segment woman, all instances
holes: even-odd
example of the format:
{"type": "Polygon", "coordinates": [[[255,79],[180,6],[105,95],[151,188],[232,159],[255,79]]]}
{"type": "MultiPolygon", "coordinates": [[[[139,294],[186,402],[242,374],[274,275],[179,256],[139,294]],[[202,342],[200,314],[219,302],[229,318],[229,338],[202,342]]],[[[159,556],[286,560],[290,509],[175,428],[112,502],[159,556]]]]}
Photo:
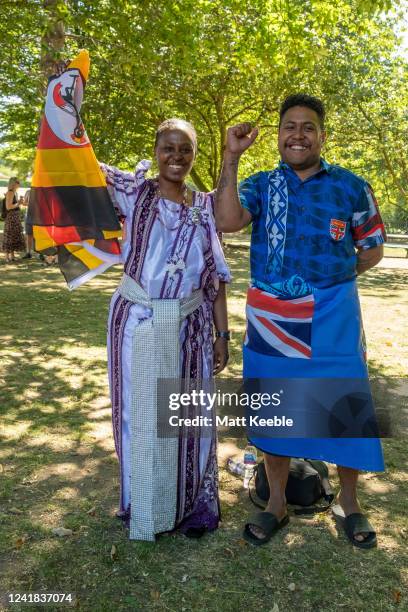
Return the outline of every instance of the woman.
{"type": "MultiPolygon", "coordinates": [[[[158,396],[162,388],[159,378],[183,381],[183,390],[192,389],[191,384],[205,386],[228,362],[228,332],[225,288],[230,276],[216,231],[213,215],[213,195],[192,191],[184,182],[193,165],[197,149],[196,135],[192,124],[173,118],[161,124],[157,131],[154,151],[158,167],[158,178],[145,179],[150,162],[139,163],[135,175],[101,164],[115,208],[124,222],[123,258],[125,271],[121,284],[111,300],[108,331],[109,372],[115,444],[120,464],[120,516],[130,523],[131,539],[154,540],[155,534],[177,528],[189,537],[200,537],[205,531],[218,528],[219,510],[215,428],[182,427],[161,438],[157,428],[158,405],[155,388],[158,396]],[[213,345],[213,322],[217,333],[213,345]]],[[[208,416],[213,416],[206,406],[200,408],[208,416]]]]}
{"type": "Polygon", "coordinates": [[[20,207],[17,198],[17,191],[20,185],[19,181],[15,176],[9,179],[8,190],[5,196],[5,201],[4,205],[5,211],[5,217],[3,237],[3,250],[6,255],[6,262],[14,262],[15,260],[14,251],[21,251],[25,250],[25,244],[22,224],[20,218],[20,207]]]}
{"type": "MultiPolygon", "coordinates": [[[[170,120],[163,123],[156,132],[155,153],[159,171],[157,179],[144,179],[150,162],[140,163],[134,175],[100,164],[104,179],[79,114],[84,87],[89,71],[89,55],[82,50],[73,61],[60,67],[56,76],[50,79],[34,168],[30,198],[30,216],[37,248],[45,253],[51,248],[57,247],[59,264],[70,288],[74,289],[111,265],[124,262],[124,275],[110,306],[108,343],[114,438],[120,464],[120,516],[130,523],[130,539],[155,540],[155,534],[177,528],[195,538],[218,526],[219,514],[215,428],[185,426],[164,431],[157,425],[162,412],[169,426],[169,400],[162,378],[175,381],[178,391],[188,391],[210,386],[212,375],[226,366],[228,337],[225,286],[230,277],[214,224],[212,195],[191,191],[184,182],[192,167],[197,149],[194,127],[184,121],[170,120]],[[113,206],[125,226],[121,257],[117,240],[120,228],[113,206]],[[219,335],[213,344],[213,322],[219,335]]],[[[213,416],[206,405],[196,408],[208,417],[213,416]]],[[[194,406],[189,406],[187,412],[192,415],[194,406]]]]}

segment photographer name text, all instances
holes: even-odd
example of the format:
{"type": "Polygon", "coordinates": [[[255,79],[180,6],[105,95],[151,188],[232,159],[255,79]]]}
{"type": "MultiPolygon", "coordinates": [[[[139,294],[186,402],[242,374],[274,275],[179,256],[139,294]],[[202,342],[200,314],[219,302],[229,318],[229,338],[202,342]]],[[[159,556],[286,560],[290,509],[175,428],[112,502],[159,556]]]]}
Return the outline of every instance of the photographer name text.
{"type": "Polygon", "coordinates": [[[262,418],[257,415],[234,417],[216,415],[215,418],[201,415],[190,418],[179,417],[178,415],[172,415],[168,421],[170,426],[175,427],[211,427],[214,425],[218,427],[248,427],[252,428],[257,427],[293,427],[294,424],[293,419],[282,416],[274,416],[270,418],[262,418]]]}

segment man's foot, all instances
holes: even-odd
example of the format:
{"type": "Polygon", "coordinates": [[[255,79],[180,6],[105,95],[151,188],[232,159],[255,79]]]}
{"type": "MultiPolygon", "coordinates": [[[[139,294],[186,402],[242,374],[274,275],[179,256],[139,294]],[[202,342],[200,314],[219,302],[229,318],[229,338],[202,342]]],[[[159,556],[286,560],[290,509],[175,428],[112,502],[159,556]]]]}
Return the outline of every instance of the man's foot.
{"type": "Polygon", "coordinates": [[[24,259],[30,259],[32,258],[32,254],[28,252],[21,258],[24,259]]]}
{"type": "Polygon", "coordinates": [[[359,503],[356,497],[347,497],[341,491],[336,499],[337,505],[333,506],[332,510],[334,517],[342,522],[346,533],[351,542],[357,546],[361,545],[368,548],[374,546],[376,542],[375,532],[366,518],[363,514],[359,503]]]}
{"type": "Polygon", "coordinates": [[[289,517],[286,513],[282,518],[278,519],[273,513],[265,511],[263,512],[258,512],[250,517],[244,528],[243,537],[246,541],[256,546],[259,546],[265,544],[281,529],[289,523],[289,517]]]}
{"type": "MultiPolygon", "coordinates": [[[[286,503],[277,505],[268,503],[268,504],[263,512],[274,516],[279,524],[287,515],[287,510],[286,503]]],[[[245,530],[251,533],[252,536],[261,540],[264,538],[265,534],[264,529],[254,524],[249,521],[246,525],[245,530]]],[[[261,512],[257,514],[262,514],[261,512]]]]}

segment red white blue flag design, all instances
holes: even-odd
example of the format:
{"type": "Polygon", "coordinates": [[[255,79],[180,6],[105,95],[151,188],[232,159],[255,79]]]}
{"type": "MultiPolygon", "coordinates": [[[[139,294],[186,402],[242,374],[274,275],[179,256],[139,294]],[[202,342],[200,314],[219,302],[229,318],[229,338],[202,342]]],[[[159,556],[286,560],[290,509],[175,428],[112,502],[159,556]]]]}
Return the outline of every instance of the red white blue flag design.
{"type": "Polygon", "coordinates": [[[347,222],[340,220],[339,220],[332,218],[330,222],[330,234],[331,236],[334,240],[339,241],[343,239],[344,238],[347,224],[347,222]]]}
{"type": "Polygon", "coordinates": [[[262,354],[283,357],[310,359],[312,355],[311,344],[311,332],[314,309],[314,298],[313,294],[298,298],[286,300],[280,299],[273,295],[255,288],[248,289],[246,310],[247,318],[247,331],[245,339],[245,345],[252,350],[262,354]]]}

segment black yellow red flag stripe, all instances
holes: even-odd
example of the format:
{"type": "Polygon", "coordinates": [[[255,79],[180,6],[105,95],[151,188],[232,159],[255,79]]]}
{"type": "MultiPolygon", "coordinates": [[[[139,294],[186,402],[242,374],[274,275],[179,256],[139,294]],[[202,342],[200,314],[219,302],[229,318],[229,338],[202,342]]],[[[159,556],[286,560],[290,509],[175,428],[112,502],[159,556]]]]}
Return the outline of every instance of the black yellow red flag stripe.
{"type": "Polygon", "coordinates": [[[107,190],[105,178],[100,168],[79,113],[90,64],[88,52],[83,49],[62,74],[51,77],[48,86],[44,113],[36,152],[30,197],[28,220],[32,224],[36,250],[47,253],[52,249],[58,253],[58,263],[70,289],[77,287],[114,264],[121,262],[119,240],[122,231],[107,190]]]}

